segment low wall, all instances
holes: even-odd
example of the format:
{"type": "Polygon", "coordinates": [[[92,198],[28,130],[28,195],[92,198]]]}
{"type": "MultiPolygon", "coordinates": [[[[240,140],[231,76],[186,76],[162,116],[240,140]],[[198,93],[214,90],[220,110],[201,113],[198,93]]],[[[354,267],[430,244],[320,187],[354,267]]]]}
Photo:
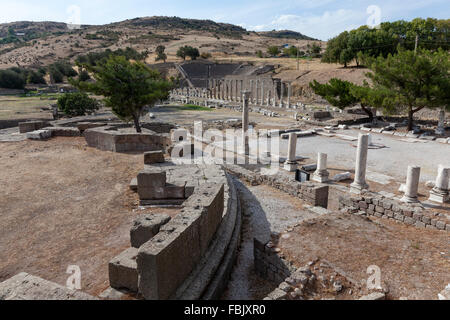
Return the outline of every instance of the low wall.
{"type": "Polygon", "coordinates": [[[85,138],[89,146],[105,151],[118,152],[141,152],[165,150],[171,145],[170,134],[157,134],[151,131],[144,129],[141,134],[132,131],[135,129],[116,129],[112,127],[101,127],[86,130],[84,133],[85,138]]]}
{"type": "Polygon", "coordinates": [[[254,241],[254,256],[255,270],[258,275],[264,279],[274,282],[278,284],[284,282],[286,278],[290,277],[295,270],[294,266],[291,266],[289,262],[281,258],[270,244],[261,241],[255,238],[254,241]]]}
{"type": "Polygon", "coordinates": [[[367,215],[401,222],[405,224],[421,228],[450,231],[450,220],[443,215],[438,214],[436,215],[432,210],[423,208],[420,204],[408,204],[392,199],[388,199],[374,193],[368,192],[360,196],[339,196],[339,209],[354,214],[359,214],[363,213],[367,215]]]}
{"type": "MultiPolygon", "coordinates": [[[[231,233],[225,231],[231,229],[225,225],[229,220],[230,214],[237,214],[236,210],[232,211],[229,203],[237,203],[235,196],[230,198],[228,181],[224,178],[222,183],[206,183],[196,188],[194,194],[185,202],[183,210],[165,226],[160,231],[155,237],[141,247],[137,259],[137,265],[139,276],[139,291],[147,300],[161,300],[178,298],[189,299],[198,299],[208,292],[212,283],[217,282],[212,291],[219,292],[227,276],[227,272],[220,272],[221,264],[229,253],[231,253],[231,259],[226,259],[226,266],[231,269],[233,254],[236,250],[238,242],[233,246],[229,247],[232,242],[231,233]],[[221,244],[225,245],[220,251],[212,250],[219,244],[217,240],[228,234],[230,235],[221,244]],[[218,256],[213,255],[218,252],[218,256]]],[[[235,228],[235,218],[231,227],[232,232],[235,228]]],[[[217,296],[213,293],[212,298],[217,296]]]]}
{"type": "Polygon", "coordinates": [[[320,183],[312,182],[308,182],[300,183],[294,179],[293,175],[284,175],[280,174],[272,175],[264,175],[256,173],[236,165],[226,165],[226,170],[240,178],[245,180],[253,185],[266,184],[283,191],[304,201],[309,205],[327,208],[328,206],[328,202],[329,186],[320,183]]]}

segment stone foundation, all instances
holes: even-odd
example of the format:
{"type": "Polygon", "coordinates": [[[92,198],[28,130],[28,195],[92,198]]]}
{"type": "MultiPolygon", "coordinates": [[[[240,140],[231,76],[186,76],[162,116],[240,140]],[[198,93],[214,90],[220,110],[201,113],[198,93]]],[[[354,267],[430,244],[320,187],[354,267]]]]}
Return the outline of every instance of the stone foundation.
{"type": "Polygon", "coordinates": [[[339,209],[354,214],[363,214],[391,220],[395,220],[405,224],[421,228],[450,231],[450,221],[443,215],[435,215],[431,209],[425,209],[419,204],[408,204],[392,199],[388,199],[374,193],[368,192],[360,196],[339,196],[339,209]]]}

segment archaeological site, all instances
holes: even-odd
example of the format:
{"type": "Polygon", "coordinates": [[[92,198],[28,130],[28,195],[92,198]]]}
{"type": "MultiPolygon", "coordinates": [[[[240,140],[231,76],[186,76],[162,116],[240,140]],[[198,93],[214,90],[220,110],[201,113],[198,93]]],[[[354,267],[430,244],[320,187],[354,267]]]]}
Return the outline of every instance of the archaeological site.
{"type": "MultiPolygon", "coordinates": [[[[332,30],[329,42],[323,41],[292,31],[248,31],[238,26],[203,20],[156,17],[135,19],[104,25],[82,25],[77,29],[46,22],[0,24],[0,300],[148,300],[295,301],[297,307],[308,300],[450,300],[450,165],[449,34],[440,32],[441,24],[448,32],[449,20],[428,19],[436,25],[431,36],[415,36],[390,46],[389,52],[363,50],[387,45],[352,44],[357,50],[347,59],[344,52],[336,59],[338,32],[332,30]],[[17,88],[10,85],[14,76],[26,82],[17,88]],[[432,42],[445,44],[438,48],[426,45],[432,42]]],[[[381,29],[361,27],[346,33],[350,41],[364,29],[365,35],[389,28],[383,23],[381,29]]],[[[403,23],[406,29],[418,19],[403,23]]]]}

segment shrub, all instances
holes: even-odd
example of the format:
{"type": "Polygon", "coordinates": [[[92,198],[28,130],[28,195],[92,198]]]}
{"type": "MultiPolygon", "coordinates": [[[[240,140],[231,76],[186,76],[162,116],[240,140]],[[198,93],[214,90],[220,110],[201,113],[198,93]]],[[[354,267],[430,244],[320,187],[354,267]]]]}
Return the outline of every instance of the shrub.
{"type": "Polygon", "coordinates": [[[0,87],[10,89],[23,89],[25,86],[26,82],[24,76],[21,74],[10,69],[8,70],[1,70],[0,73],[0,87]]]}
{"type": "Polygon", "coordinates": [[[78,92],[76,93],[68,93],[63,95],[59,97],[57,103],[58,109],[66,114],[66,115],[74,117],[77,116],[81,116],[93,113],[94,111],[99,109],[99,103],[96,99],[91,98],[85,93],[78,92]]]}
{"type": "Polygon", "coordinates": [[[27,83],[34,84],[46,84],[46,82],[42,73],[33,71],[29,71],[28,74],[27,79],[27,83]]]}

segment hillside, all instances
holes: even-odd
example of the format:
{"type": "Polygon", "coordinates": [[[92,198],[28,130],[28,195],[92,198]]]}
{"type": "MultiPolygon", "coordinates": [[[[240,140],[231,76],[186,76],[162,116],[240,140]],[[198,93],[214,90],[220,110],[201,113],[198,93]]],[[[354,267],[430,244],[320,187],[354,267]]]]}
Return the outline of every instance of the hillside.
{"type": "Polygon", "coordinates": [[[35,68],[49,64],[60,59],[69,59],[74,60],[78,55],[108,49],[115,50],[119,48],[132,47],[140,51],[147,50],[152,53],[158,45],[165,45],[170,59],[174,57],[178,47],[185,45],[191,45],[199,48],[201,52],[207,52],[212,54],[213,58],[227,56],[253,56],[257,50],[266,51],[268,46],[290,44],[304,46],[312,39],[297,32],[290,31],[268,32],[249,32],[244,28],[230,24],[220,23],[209,20],[186,19],[175,17],[147,17],[133,19],[101,26],[83,26],[78,30],[69,30],[65,23],[51,22],[17,22],[5,24],[0,24],[0,70],[16,66],[31,67],[35,68]]]}

